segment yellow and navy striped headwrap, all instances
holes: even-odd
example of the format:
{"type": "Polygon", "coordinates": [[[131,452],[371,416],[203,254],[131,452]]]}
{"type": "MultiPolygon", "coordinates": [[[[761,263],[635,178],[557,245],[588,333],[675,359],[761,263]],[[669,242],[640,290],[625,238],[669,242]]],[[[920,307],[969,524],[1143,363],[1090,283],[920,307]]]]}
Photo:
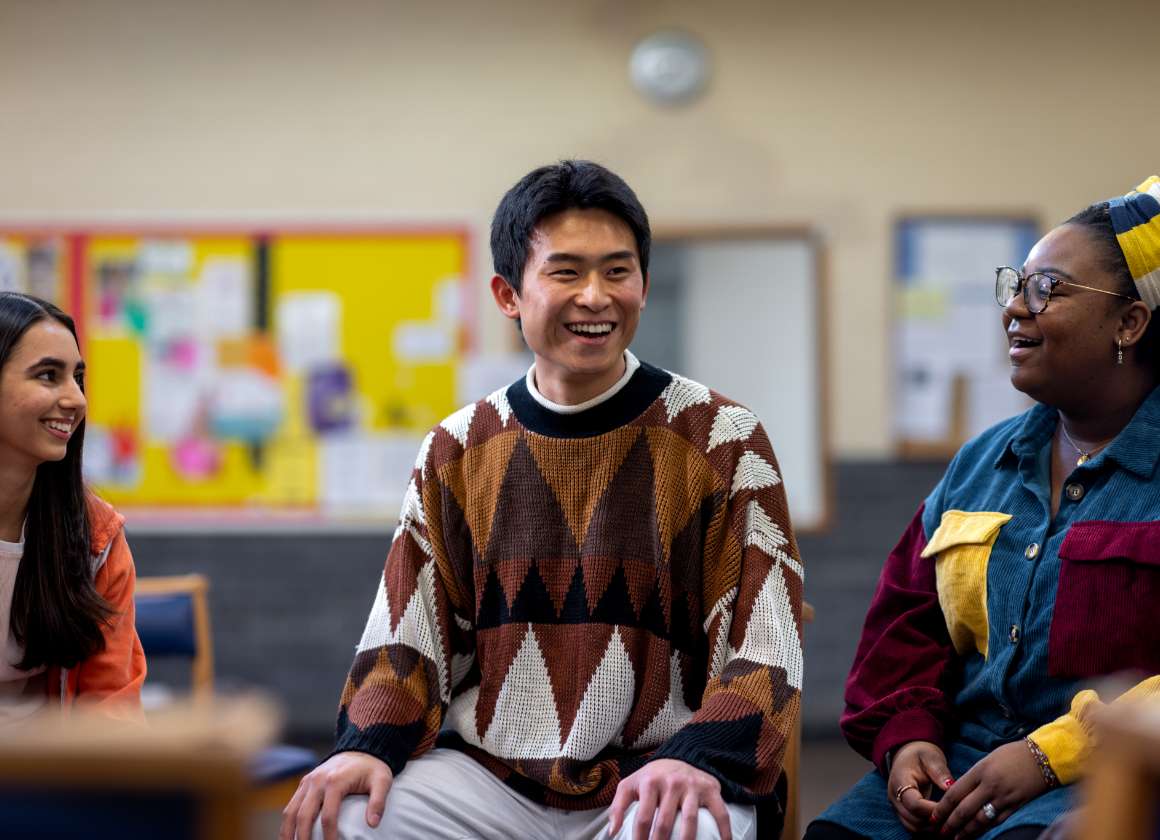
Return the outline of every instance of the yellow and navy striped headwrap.
{"type": "Polygon", "coordinates": [[[1160,307],[1160,177],[1153,175],[1126,195],[1108,200],[1109,212],[1116,236],[1141,299],[1152,309],[1160,307]]]}

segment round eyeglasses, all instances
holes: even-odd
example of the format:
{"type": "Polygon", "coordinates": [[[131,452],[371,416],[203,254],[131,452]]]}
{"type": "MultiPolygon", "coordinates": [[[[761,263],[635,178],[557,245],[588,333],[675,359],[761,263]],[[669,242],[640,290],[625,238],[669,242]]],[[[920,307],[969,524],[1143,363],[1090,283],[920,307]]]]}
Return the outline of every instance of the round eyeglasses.
{"type": "Polygon", "coordinates": [[[1048,274],[1036,272],[1025,276],[1017,269],[1009,266],[996,267],[995,299],[1000,307],[1007,308],[1021,290],[1027,310],[1033,315],[1038,315],[1045,310],[1056,286],[1065,285],[1122,298],[1126,300],[1137,300],[1138,298],[1059,279],[1048,274]]]}

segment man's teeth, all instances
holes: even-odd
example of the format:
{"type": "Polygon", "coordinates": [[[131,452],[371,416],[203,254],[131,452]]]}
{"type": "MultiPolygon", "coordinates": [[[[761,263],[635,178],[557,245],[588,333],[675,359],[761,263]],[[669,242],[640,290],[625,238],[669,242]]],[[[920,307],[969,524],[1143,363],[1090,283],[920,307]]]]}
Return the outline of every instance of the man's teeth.
{"type": "Polygon", "coordinates": [[[602,335],[610,333],[614,326],[608,322],[603,324],[571,324],[568,328],[575,333],[595,335],[602,335]]]}

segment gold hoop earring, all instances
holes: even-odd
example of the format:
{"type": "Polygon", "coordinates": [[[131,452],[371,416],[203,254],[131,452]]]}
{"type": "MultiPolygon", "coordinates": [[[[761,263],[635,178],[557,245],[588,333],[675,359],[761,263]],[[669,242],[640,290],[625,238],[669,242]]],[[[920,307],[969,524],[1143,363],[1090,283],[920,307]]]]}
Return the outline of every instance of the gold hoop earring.
{"type": "Polygon", "coordinates": [[[1123,365],[1123,351],[1122,338],[1117,338],[1117,354],[1116,365],[1123,365]]]}

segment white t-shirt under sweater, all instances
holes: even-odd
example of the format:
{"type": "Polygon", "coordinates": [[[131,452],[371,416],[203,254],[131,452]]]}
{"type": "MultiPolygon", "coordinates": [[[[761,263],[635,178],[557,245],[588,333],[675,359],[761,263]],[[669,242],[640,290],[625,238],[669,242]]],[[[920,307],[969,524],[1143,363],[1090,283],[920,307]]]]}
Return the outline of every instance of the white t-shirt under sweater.
{"type": "Polygon", "coordinates": [[[565,405],[556,403],[543,396],[536,386],[534,364],[530,367],[526,376],[526,386],[533,399],[545,408],[559,414],[576,414],[594,407],[609,400],[623,389],[640,366],[640,361],[627,349],[624,354],[626,365],[624,373],[617,382],[604,392],[582,403],[574,405],[565,405]]]}
{"type": "Polygon", "coordinates": [[[23,658],[23,647],[13,638],[10,625],[10,615],[15,581],[24,549],[23,541],[15,543],[0,540],[0,655],[0,728],[16,725],[47,705],[46,674],[43,667],[28,671],[20,670],[14,666],[23,658]]]}

